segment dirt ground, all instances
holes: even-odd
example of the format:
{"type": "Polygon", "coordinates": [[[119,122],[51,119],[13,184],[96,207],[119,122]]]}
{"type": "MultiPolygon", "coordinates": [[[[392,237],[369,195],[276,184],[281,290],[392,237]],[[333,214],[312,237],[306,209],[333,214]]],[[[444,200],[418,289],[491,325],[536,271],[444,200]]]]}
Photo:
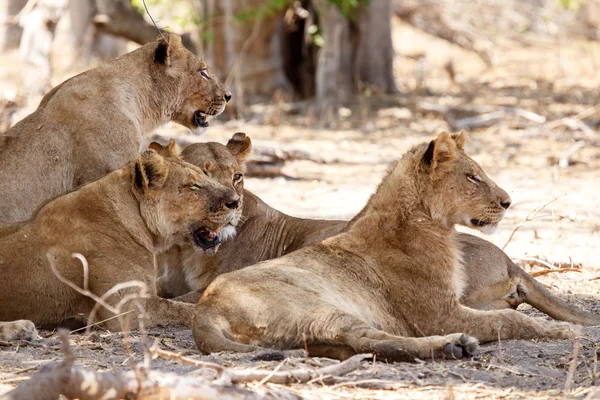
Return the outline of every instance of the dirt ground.
{"type": "MultiPolygon", "coordinates": [[[[467,151],[499,185],[509,192],[514,202],[497,232],[487,238],[501,247],[514,235],[504,250],[529,271],[543,270],[537,262],[525,261],[532,258],[579,269],[572,272],[547,274],[538,278],[559,296],[588,310],[600,312],[600,134],[600,43],[574,40],[552,42],[507,40],[496,43],[497,65],[490,70],[476,56],[396,22],[394,29],[396,74],[401,94],[384,98],[357,97],[353,105],[334,116],[305,103],[280,105],[267,101],[249,106],[242,121],[215,122],[203,138],[188,136],[183,129],[170,125],[157,132],[165,138],[173,136],[192,141],[225,141],[236,131],[245,131],[257,146],[277,146],[304,150],[325,162],[297,161],[286,163],[283,178],[247,178],[245,186],[274,207],[295,216],[350,219],[365,203],[389,164],[412,145],[430,139],[439,132],[453,130],[458,120],[484,113],[481,109],[465,111],[458,105],[512,107],[532,112],[544,118],[505,115],[487,126],[471,129],[467,151]],[[575,152],[561,168],[558,163],[579,140],[584,147],[575,152]],[[531,221],[514,231],[534,209],[549,204],[531,221]],[[431,111],[431,104],[445,106],[453,110],[445,114],[431,111]],[[453,82],[444,67],[451,60],[455,71],[453,82]]],[[[267,397],[346,398],[474,399],[555,398],[600,399],[598,364],[600,327],[584,328],[582,337],[575,341],[505,341],[482,346],[477,355],[470,360],[386,364],[368,361],[332,386],[317,382],[286,386],[271,384],[248,384],[247,388],[267,397]],[[387,390],[360,388],[373,384],[373,379],[385,382],[387,390]]],[[[62,359],[54,332],[41,331],[44,340],[34,343],[0,343],[0,395],[34,375],[44,363],[62,359]]],[[[99,330],[90,335],[73,334],[71,338],[78,364],[97,370],[129,370],[123,335],[99,330]]],[[[231,368],[290,369],[308,364],[304,358],[259,363],[240,356],[222,354],[202,357],[196,350],[189,329],[156,329],[149,332],[164,348],[196,359],[217,362],[231,368]]],[[[195,376],[195,367],[157,358],[152,364],[154,369],[195,376]]],[[[137,362],[142,359],[139,334],[133,331],[133,354],[137,362]]],[[[310,359],[312,368],[335,363],[326,359],[310,359]]],[[[527,306],[521,311],[543,318],[548,318],[527,306]]]]}

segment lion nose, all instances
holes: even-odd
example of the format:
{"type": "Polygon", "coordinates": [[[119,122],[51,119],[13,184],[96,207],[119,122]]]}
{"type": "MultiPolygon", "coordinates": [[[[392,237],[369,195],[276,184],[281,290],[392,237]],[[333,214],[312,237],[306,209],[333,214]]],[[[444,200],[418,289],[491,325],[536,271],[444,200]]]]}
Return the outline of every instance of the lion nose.
{"type": "Polygon", "coordinates": [[[238,208],[239,204],[239,197],[237,197],[225,201],[225,206],[229,209],[233,210],[238,208]]]}
{"type": "Polygon", "coordinates": [[[511,203],[511,199],[509,198],[508,198],[501,201],[500,200],[500,204],[504,209],[508,209],[510,207],[511,203]]]}
{"type": "Polygon", "coordinates": [[[224,96],[224,97],[227,103],[228,102],[229,102],[232,96],[230,92],[227,92],[224,96]]]}

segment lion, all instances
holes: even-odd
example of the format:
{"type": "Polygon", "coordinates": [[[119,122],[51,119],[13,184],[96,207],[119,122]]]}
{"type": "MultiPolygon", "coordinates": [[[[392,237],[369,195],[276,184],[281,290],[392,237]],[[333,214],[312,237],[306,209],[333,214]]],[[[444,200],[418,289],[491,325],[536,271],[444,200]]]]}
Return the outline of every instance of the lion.
{"type": "Polygon", "coordinates": [[[80,185],[101,177],[135,158],[140,150],[143,137],[157,127],[170,121],[176,121],[199,135],[209,125],[208,116],[221,114],[232,95],[202,60],[182,46],[180,37],[175,34],[164,34],[158,40],[100,66],[71,78],[51,90],[42,100],[37,110],[0,136],[0,225],[27,220],[39,204],[48,199],[62,194],[80,185]]]}
{"type": "Polygon", "coordinates": [[[430,142],[416,146],[402,156],[390,170],[364,208],[341,234],[283,256],[219,276],[205,290],[195,309],[192,322],[194,340],[201,353],[225,351],[248,352],[265,347],[283,349],[306,348],[313,355],[343,358],[355,353],[369,352],[386,361],[407,361],[432,357],[458,358],[473,354],[479,343],[502,339],[571,338],[579,334],[579,328],[569,323],[540,320],[513,310],[476,310],[460,303],[466,284],[466,274],[461,261],[463,257],[455,225],[460,224],[484,231],[494,230],[512,201],[507,193],[496,185],[464,151],[466,132],[453,136],[442,134],[430,142]]]}
{"type": "MultiPolygon", "coordinates": [[[[227,236],[236,238],[221,243],[218,253],[213,256],[199,255],[190,245],[176,246],[157,257],[158,275],[156,286],[158,296],[196,303],[205,289],[219,275],[282,256],[340,233],[349,226],[349,221],[304,219],[290,216],[271,207],[254,194],[244,189],[245,162],[251,151],[251,139],[242,133],[236,133],[226,146],[219,143],[195,143],[184,148],[182,155],[184,160],[202,168],[225,186],[233,186],[240,197],[240,208],[235,220],[236,231],[227,236]]],[[[600,325],[600,317],[592,313],[579,309],[555,296],[540,283],[517,265],[497,246],[479,237],[464,233],[458,233],[459,246],[462,250],[466,284],[460,302],[472,308],[487,310],[512,308],[516,310],[521,303],[529,304],[556,319],[584,325],[600,325]]],[[[154,142],[150,145],[160,153],[166,148],[154,142]]]]}
{"type": "MultiPolygon", "coordinates": [[[[21,321],[0,325],[0,329],[9,331],[6,336],[24,336],[36,326],[46,328],[61,326],[78,326],[95,322],[86,319],[97,303],[70,286],[67,282],[100,297],[119,283],[135,281],[151,289],[155,281],[154,254],[176,245],[187,243],[200,253],[215,248],[222,239],[223,230],[235,216],[240,200],[238,194],[204,174],[202,170],[181,160],[175,152],[174,141],[168,147],[169,154],[160,155],[153,150],[146,150],[133,161],[104,177],[45,203],[28,222],[2,228],[3,233],[0,237],[0,320],[9,321],[24,319],[31,321],[29,325],[21,321]],[[73,258],[76,252],[87,258],[89,272],[84,274],[80,260],[73,258]],[[19,332],[18,324],[25,325],[19,332]]],[[[167,325],[180,325],[189,326],[194,305],[159,298],[150,289],[141,302],[147,314],[146,326],[167,325]]],[[[99,308],[96,318],[109,330],[121,330],[121,324],[108,309],[99,308]]],[[[112,304],[124,303],[122,309],[127,312],[126,301],[132,298],[132,291],[121,287],[105,300],[112,304]]]]}

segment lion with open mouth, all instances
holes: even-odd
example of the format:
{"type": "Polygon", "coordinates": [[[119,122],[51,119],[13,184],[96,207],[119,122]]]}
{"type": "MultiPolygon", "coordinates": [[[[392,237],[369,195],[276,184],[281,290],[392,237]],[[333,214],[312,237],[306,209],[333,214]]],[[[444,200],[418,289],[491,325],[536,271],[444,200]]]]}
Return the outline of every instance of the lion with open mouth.
{"type": "Polygon", "coordinates": [[[50,91],[42,100],[37,110],[0,136],[0,225],[27,220],[41,202],[64,193],[80,185],[99,178],[137,157],[144,137],[158,127],[170,121],[178,122],[198,135],[208,127],[210,118],[223,112],[232,95],[210,69],[204,61],[184,48],[178,35],[165,33],[156,41],[67,80],[50,91]]]}
{"type": "MultiPolygon", "coordinates": [[[[236,192],[209,177],[199,168],[181,160],[175,152],[174,141],[161,156],[153,150],[146,150],[134,161],[104,177],[48,202],[40,207],[30,221],[0,228],[0,300],[0,320],[9,321],[21,319],[31,320],[34,324],[14,323],[28,330],[34,325],[49,328],[60,326],[76,326],[94,322],[86,319],[95,305],[94,301],[71,288],[59,279],[58,275],[80,287],[85,287],[99,297],[119,283],[138,280],[151,290],[154,285],[154,254],[176,245],[188,244],[199,253],[214,252],[223,239],[224,229],[235,217],[240,198],[236,192]],[[89,274],[84,274],[80,261],[72,257],[75,252],[85,256],[89,264],[89,274]],[[56,269],[56,276],[51,267],[56,269]]],[[[147,326],[164,325],[189,325],[193,305],[162,299],[151,293],[142,300],[147,316],[147,326]]],[[[121,324],[109,310],[100,309],[96,317],[108,330],[121,330],[121,324]]],[[[119,290],[106,300],[111,304],[116,304],[132,295],[131,290],[119,290]]],[[[9,331],[5,323],[0,325],[0,330],[9,331]]],[[[19,332],[11,332],[14,336],[19,337],[19,332]]]]}

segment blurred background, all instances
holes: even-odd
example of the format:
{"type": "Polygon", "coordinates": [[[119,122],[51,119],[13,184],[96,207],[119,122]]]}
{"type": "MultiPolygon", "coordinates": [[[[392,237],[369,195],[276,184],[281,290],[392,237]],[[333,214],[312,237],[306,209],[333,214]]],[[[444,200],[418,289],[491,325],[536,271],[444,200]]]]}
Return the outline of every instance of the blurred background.
{"type": "MultiPolygon", "coordinates": [[[[497,233],[489,238],[527,269],[565,268],[574,271],[544,275],[544,283],[564,291],[598,293],[600,284],[600,180],[600,0],[200,0],[146,0],[146,5],[158,27],[184,35],[184,45],[204,58],[212,69],[231,87],[234,100],[203,137],[191,136],[186,129],[171,123],[153,133],[149,139],[165,141],[174,136],[182,144],[198,141],[226,142],[235,131],[244,131],[253,139],[255,149],[245,186],[279,210],[301,217],[349,219],[361,209],[391,162],[413,145],[446,131],[469,130],[471,139],[467,149],[493,179],[511,194],[514,203],[497,233]]],[[[155,39],[159,34],[140,0],[0,0],[0,134],[33,110],[47,90],[73,75],[155,39]]]]}

